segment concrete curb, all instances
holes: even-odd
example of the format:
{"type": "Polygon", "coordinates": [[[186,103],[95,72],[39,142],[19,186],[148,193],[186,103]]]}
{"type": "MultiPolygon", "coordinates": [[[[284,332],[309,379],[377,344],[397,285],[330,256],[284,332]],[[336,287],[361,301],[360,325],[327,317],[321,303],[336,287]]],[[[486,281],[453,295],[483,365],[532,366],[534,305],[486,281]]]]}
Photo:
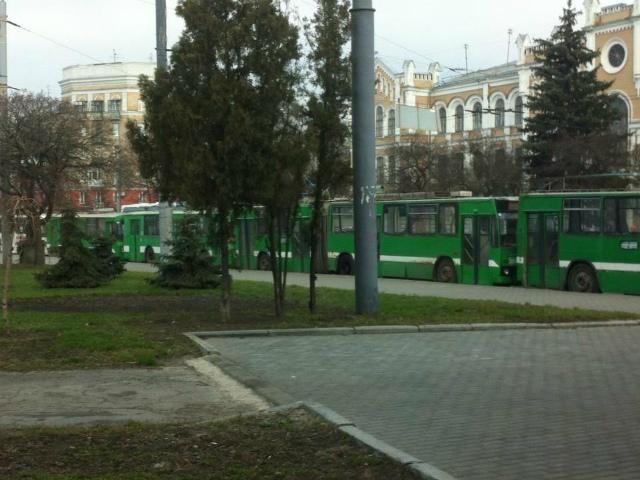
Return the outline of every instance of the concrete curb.
{"type": "Polygon", "coordinates": [[[301,407],[336,427],[340,431],[348,435],[367,448],[387,457],[411,471],[423,480],[456,480],[451,475],[384,442],[357,427],[354,423],[338,414],[334,411],[321,404],[313,402],[298,402],[291,407],[301,407]]]}
{"type": "Polygon", "coordinates": [[[280,336],[322,336],[345,335],[386,334],[429,333],[470,331],[497,331],[535,329],[568,329],[614,327],[631,327],[640,326],[640,320],[612,320],[608,321],[572,322],[546,323],[526,323],[460,324],[408,325],[396,325],[318,328],[246,330],[199,332],[191,332],[184,334],[208,352],[212,351],[206,345],[205,339],[211,338],[275,337],[280,336]]]}

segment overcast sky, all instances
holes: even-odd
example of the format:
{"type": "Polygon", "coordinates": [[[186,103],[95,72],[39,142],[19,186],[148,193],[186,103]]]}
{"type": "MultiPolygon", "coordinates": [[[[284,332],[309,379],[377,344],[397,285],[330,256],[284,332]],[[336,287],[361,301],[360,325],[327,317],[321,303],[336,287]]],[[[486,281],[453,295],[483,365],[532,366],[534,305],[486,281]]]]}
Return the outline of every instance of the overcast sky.
{"type": "MultiPolygon", "coordinates": [[[[148,61],[154,58],[155,36],[155,9],[153,0],[6,0],[9,19],[27,28],[31,33],[9,25],[9,86],[36,91],[44,91],[57,96],[63,67],[76,64],[113,61],[115,49],[117,61],[148,61]]],[[[558,19],[567,0],[373,0],[376,11],[376,49],[380,57],[393,68],[399,68],[405,59],[413,59],[419,69],[425,69],[433,59],[449,67],[465,67],[464,45],[469,44],[468,58],[470,71],[503,63],[507,60],[508,30],[513,29],[510,60],[515,60],[515,40],[518,34],[526,33],[534,37],[547,37],[558,19]]],[[[177,0],[167,0],[169,44],[174,44],[184,26],[174,12],[177,0]]],[[[297,8],[302,18],[313,11],[314,0],[290,0],[291,5],[297,8]]],[[[603,0],[603,6],[620,2],[603,0]]],[[[573,1],[581,10],[583,1],[573,1]]]]}

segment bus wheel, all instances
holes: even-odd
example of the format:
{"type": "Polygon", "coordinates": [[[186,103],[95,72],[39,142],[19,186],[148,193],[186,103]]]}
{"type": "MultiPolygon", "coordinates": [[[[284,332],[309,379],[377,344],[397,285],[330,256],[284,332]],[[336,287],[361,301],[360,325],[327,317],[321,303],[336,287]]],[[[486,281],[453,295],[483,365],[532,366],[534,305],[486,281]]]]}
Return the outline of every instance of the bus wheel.
{"type": "Polygon", "coordinates": [[[354,268],[354,261],[350,254],[341,254],[338,259],[337,269],[337,273],[341,275],[352,275],[354,268]]]}
{"type": "Polygon", "coordinates": [[[150,263],[154,261],[155,257],[155,253],[152,247],[147,247],[145,250],[144,259],[145,263],[150,263]]]}
{"type": "Polygon", "coordinates": [[[590,293],[594,293],[599,291],[597,279],[594,271],[591,266],[584,264],[577,264],[570,270],[568,281],[568,289],[573,292],[590,293]]]}
{"type": "Polygon", "coordinates": [[[436,281],[444,283],[457,283],[457,275],[454,264],[452,260],[448,258],[444,258],[437,263],[436,269],[436,273],[435,277],[436,281]]]}
{"type": "Polygon", "coordinates": [[[269,256],[265,253],[263,252],[258,255],[257,262],[257,266],[258,270],[264,271],[268,271],[271,270],[271,262],[269,256]]]}

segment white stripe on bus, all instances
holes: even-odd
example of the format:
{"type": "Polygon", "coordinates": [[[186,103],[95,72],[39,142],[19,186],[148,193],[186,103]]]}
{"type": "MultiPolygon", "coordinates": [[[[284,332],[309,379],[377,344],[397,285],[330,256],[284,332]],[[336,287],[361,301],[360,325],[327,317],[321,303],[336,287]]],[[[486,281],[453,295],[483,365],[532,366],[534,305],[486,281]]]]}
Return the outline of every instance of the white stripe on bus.
{"type": "MultiPolygon", "coordinates": [[[[640,273],[640,264],[623,263],[601,262],[592,262],[593,266],[598,270],[610,271],[629,272],[636,272],[640,273]]],[[[560,261],[559,266],[563,268],[567,268],[571,262],[569,261],[560,261]]]]}

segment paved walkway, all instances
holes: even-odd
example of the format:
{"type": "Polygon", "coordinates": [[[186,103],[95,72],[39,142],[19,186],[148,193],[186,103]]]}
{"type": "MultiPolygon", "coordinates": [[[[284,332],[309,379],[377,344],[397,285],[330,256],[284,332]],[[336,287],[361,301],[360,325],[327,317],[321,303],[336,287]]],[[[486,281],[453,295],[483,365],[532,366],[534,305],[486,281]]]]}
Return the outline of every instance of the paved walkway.
{"type": "MultiPolygon", "coordinates": [[[[384,278],[379,280],[379,292],[399,294],[440,297],[458,299],[495,300],[518,304],[549,305],[567,308],[579,308],[606,311],[616,311],[640,314],[640,296],[634,296],[611,294],[584,294],[569,292],[540,289],[527,289],[519,287],[501,287],[449,284],[425,281],[416,281],[384,278]]],[[[350,276],[328,275],[318,275],[318,286],[349,290],[354,289],[354,277],[350,276]]],[[[272,282],[271,272],[253,271],[233,271],[234,279],[264,282],[272,282]]],[[[288,277],[288,285],[308,286],[309,281],[308,274],[290,273],[288,277]]],[[[154,271],[155,267],[146,264],[134,263],[129,263],[126,268],[131,271],[154,271]]]]}
{"type": "Polygon", "coordinates": [[[610,327],[569,330],[551,330],[370,335],[238,338],[209,338],[207,344],[245,369],[248,373],[298,399],[320,402],[352,420],[362,429],[462,480],[520,479],[637,480],[640,476],[640,327],[610,327]]]}
{"type": "Polygon", "coordinates": [[[0,427],[54,426],[104,424],[132,421],[147,422],[196,422],[251,412],[268,407],[266,403],[227,378],[217,369],[204,360],[193,360],[192,365],[153,369],[94,370],[15,373],[0,372],[0,427]]]}

